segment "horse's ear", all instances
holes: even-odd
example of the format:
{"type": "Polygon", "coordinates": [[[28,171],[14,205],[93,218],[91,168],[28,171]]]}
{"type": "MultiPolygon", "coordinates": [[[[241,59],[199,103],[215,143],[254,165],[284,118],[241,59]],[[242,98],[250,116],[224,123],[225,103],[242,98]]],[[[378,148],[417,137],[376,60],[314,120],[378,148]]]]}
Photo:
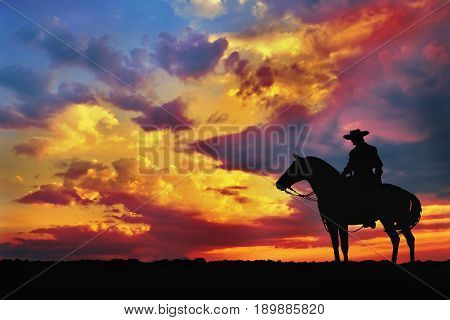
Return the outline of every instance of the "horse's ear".
{"type": "Polygon", "coordinates": [[[293,154],[294,158],[294,159],[299,160],[301,157],[294,152],[293,154]]]}

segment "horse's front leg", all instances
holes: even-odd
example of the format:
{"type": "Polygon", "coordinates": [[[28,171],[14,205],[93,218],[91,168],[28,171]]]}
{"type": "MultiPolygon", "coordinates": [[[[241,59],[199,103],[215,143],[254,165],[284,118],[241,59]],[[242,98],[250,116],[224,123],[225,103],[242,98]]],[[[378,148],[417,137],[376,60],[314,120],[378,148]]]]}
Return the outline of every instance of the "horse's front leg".
{"type": "Polygon", "coordinates": [[[338,228],[335,226],[328,223],[327,225],[330,235],[333,248],[334,252],[335,261],[338,262],[340,261],[339,250],[339,249],[338,228]]]}
{"type": "Polygon", "coordinates": [[[348,261],[348,252],[349,248],[348,239],[348,225],[342,225],[342,228],[339,228],[339,232],[341,248],[344,257],[344,261],[348,261]]]}

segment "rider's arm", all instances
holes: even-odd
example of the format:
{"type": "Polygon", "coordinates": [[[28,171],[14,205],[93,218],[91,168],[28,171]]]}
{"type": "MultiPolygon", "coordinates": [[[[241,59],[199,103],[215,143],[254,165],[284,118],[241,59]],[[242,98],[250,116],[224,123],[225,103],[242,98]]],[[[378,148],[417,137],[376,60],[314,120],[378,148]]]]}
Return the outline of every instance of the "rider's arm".
{"type": "Polygon", "coordinates": [[[342,172],[341,175],[345,176],[352,173],[353,169],[352,160],[352,153],[350,153],[349,160],[346,166],[342,172]]]}
{"type": "Polygon", "coordinates": [[[382,183],[381,178],[383,172],[382,167],[379,167],[375,168],[375,175],[379,183],[382,183]]]}
{"type": "Polygon", "coordinates": [[[345,176],[351,173],[351,171],[352,171],[350,166],[347,164],[347,165],[342,172],[341,175],[345,176]]]}
{"type": "Polygon", "coordinates": [[[374,161],[375,175],[379,183],[381,183],[381,178],[383,171],[382,169],[383,165],[383,164],[379,156],[376,148],[374,148],[374,158],[373,156],[374,161]]]}

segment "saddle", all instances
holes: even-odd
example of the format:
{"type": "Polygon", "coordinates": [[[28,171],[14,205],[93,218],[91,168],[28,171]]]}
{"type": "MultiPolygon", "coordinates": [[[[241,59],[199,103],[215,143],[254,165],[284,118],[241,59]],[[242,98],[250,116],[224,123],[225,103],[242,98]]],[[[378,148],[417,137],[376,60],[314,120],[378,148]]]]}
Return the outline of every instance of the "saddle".
{"type": "Polygon", "coordinates": [[[358,224],[370,220],[377,220],[379,209],[379,199],[383,188],[383,184],[379,184],[375,179],[362,179],[352,175],[351,177],[345,178],[343,184],[343,197],[345,205],[345,211],[348,212],[348,217],[353,223],[358,224]]]}

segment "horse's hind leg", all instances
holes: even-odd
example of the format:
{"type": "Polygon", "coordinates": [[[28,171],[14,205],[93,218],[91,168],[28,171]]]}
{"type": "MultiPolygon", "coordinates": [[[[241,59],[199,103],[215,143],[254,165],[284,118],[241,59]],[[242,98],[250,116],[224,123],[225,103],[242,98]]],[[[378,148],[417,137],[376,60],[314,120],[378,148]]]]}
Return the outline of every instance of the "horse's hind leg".
{"type": "Polygon", "coordinates": [[[348,239],[348,225],[343,225],[339,230],[340,239],[341,249],[344,257],[344,261],[348,261],[348,252],[349,248],[348,239]]]}
{"type": "Polygon", "coordinates": [[[327,224],[328,229],[330,234],[331,239],[334,252],[335,261],[338,262],[340,261],[339,250],[339,249],[338,228],[336,226],[329,224],[327,224]]]}
{"type": "Polygon", "coordinates": [[[405,228],[407,229],[403,229],[402,231],[404,235],[410,250],[410,261],[413,262],[415,261],[415,238],[409,228],[405,228]]]}

